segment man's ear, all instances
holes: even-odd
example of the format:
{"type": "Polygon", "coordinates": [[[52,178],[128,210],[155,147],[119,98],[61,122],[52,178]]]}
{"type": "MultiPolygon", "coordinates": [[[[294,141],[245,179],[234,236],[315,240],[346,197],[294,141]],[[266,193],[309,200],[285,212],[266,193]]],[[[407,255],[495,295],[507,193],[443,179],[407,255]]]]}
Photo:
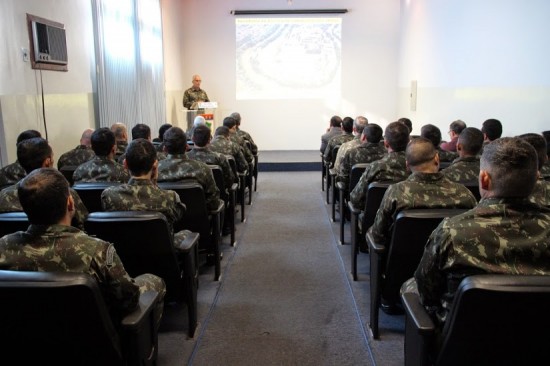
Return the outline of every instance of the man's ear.
{"type": "Polygon", "coordinates": [[[74,200],[71,194],[69,194],[67,201],[67,210],[70,214],[72,218],[73,217],[75,212],[75,205],[74,200]]]}
{"type": "Polygon", "coordinates": [[[479,177],[479,183],[480,189],[482,189],[486,191],[489,191],[491,184],[491,179],[492,179],[488,171],[484,170],[480,170],[479,177]]]}
{"type": "Polygon", "coordinates": [[[126,158],[124,159],[123,160],[123,165],[125,170],[128,170],[128,166],[126,158]]]}
{"type": "Polygon", "coordinates": [[[390,146],[387,140],[385,138],[384,141],[384,146],[387,150],[390,146]]]}
{"type": "Polygon", "coordinates": [[[463,148],[461,143],[457,143],[457,152],[462,151],[463,148]]]}

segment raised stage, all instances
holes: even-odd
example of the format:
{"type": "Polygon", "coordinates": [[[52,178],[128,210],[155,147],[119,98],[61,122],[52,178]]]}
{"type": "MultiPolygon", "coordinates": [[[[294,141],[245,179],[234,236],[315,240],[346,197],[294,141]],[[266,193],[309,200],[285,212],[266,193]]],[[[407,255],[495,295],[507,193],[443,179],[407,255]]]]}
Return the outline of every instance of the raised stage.
{"type": "Polygon", "coordinates": [[[321,159],[319,150],[267,150],[269,151],[260,150],[258,154],[258,169],[260,172],[265,171],[321,171],[321,159]]]}

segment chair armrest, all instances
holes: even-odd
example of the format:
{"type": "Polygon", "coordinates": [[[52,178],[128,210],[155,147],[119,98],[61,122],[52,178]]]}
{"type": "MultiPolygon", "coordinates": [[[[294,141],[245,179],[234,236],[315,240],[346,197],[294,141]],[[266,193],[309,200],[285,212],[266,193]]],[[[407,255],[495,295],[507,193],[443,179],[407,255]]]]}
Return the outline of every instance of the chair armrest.
{"type": "Polygon", "coordinates": [[[337,187],[339,191],[345,191],[346,189],[346,184],[343,182],[339,182],[341,181],[337,182],[336,183],[336,187],[337,187]]]}
{"type": "Polygon", "coordinates": [[[143,321],[149,314],[153,309],[153,305],[157,300],[160,295],[158,292],[150,290],[140,294],[138,306],[132,312],[128,314],[122,319],[121,324],[125,331],[134,332],[138,330],[143,326],[143,321]]]}
{"type": "Polygon", "coordinates": [[[217,215],[221,213],[224,210],[225,204],[223,201],[224,200],[219,200],[219,203],[217,208],[213,210],[209,210],[209,215],[217,215]]]}
{"type": "Polygon", "coordinates": [[[188,231],[188,233],[183,241],[179,242],[177,246],[178,252],[183,253],[187,253],[192,250],[193,247],[197,245],[200,237],[200,234],[195,232],[188,231]]]}
{"type": "Polygon", "coordinates": [[[407,316],[412,322],[419,335],[425,336],[434,334],[436,328],[433,321],[420,301],[420,297],[417,293],[409,292],[405,292],[401,294],[402,302],[407,316]]]}
{"type": "Polygon", "coordinates": [[[335,169],[334,168],[330,168],[329,170],[329,174],[332,176],[336,176],[337,174],[335,169]]]}
{"type": "Polygon", "coordinates": [[[357,208],[349,201],[348,204],[348,208],[349,208],[352,215],[354,215],[358,216],[360,214],[361,210],[357,208]]]}
{"type": "Polygon", "coordinates": [[[375,242],[370,231],[367,231],[366,238],[368,244],[370,249],[372,250],[371,253],[375,253],[379,255],[384,254],[386,250],[386,246],[382,244],[378,243],[375,242]]]}
{"type": "Polygon", "coordinates": [[[238,183],[233,183],[230,188],[230,191],[236,191],[238,188],[238,183]]]}

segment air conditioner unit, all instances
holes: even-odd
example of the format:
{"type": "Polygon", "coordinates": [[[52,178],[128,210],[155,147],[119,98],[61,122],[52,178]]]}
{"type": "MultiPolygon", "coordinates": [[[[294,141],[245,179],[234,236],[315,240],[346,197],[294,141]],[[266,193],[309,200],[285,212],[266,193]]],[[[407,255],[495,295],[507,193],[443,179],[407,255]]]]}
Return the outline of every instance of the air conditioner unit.
{"type": "Polygon", "coordinates": [[[43,63],[63,65],[67,65],[68,61],[65,29],[63,28],[33,20],[32,23],[32,29],[34,52],[34,59],[36,63],[43,63]]]}

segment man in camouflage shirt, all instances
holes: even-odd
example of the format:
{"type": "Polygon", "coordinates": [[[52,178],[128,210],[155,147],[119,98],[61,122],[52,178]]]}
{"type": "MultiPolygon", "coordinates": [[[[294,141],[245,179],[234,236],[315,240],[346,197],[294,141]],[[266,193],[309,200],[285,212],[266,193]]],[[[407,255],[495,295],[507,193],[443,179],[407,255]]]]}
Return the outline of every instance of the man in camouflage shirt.
{"type": "MultiPolygon", "coordinates": [[[[54,166],[53,152],[47,141],[39,136],[21,141],[17,146],[17,154],[18,160],[27,174],[38,168],[50,168],[54,166]]],[[[23,211],[18,195],[18,183],[6,188],[0,192],[0,212],[19,212],[23,211]]],[[[70,191],[74,203],[75,211],[73,219],[73,226],[83,229],[88,213],[87,209],[80,198],[77,192],[71,188],[70,191]]]]}
{"type": "Polygon", "coordinates": [[[235,161],[238,174],[239,173],[243,173],[248,170],[248,165],[240,147],[232,141],[230,140],[229,136],[230,132],[228,128],[224,126],[221,126],[216,129],[214,138],[210,145],[211,150],[219,153],[233,157],[235,161]]]}
{"type": "Polygon", "coordinates": [[[330,121],[330,125],[326,132],[326,133],[321,136],[321,140],[320,151],[323,155],[330,139],[335,136],[340,135],[342,132],[341,128],[342,120],[340,116],[335,115],[331,117],[330,121]]]}
{"type": "Polygon", "coordinates": [[[529,198],[531,202],[535,203],[542,206],[550,207],[550,182],[543,179],[541,170],[548,159],[546,154],[547,148],[545,138],[541,135],[534,133],[529,133],[518,136],[530,144],[537,151],[537,165],[539,172],[537,181],[533,190],[529,198]]]}
{"type": "Polygon", "coordinates": [[[124,153],[128,145],[128,134],[126,125],[120,122],[116,122],[111,126],[111,130],[115,136],[116,148],[114,158],[116,161],[124,153]]]}
{"type": "Polygon", "coordinates": [[[248,164],[248,169],[253,170],[254,158],[252,152],[246,144],[244,139],[237,134],[237,123],[235,119],[231,117],[226,117],[223,121],[223,125],[229,129],[229,139],[233,142],[240,147],[244,157],[248,164]]]}
{"type": "Polygon", "coordinates": [[[354,120],[350,117],[345,117],[342,121],[341,127],[342,133],[329,139],[327,145],[323,154],[323,159],[327,162],[334,162],[336,156],[333,156],[333,151],[336,146],[340,146],[345,143],[350,141],[354,138],[353,134],[353,130],[354,120]]]}
{"type": "Polygon", "coordinates": [[[18,195],[22,206],[30,221],[30,225],[26,232],[22,231],[7,235],[0,239],[0,269],[5,270],[63,272],[79,272],[91,275],[98,283],[108,308],[116,325],[122,316],[137,308],[140,292],[153,290],[161,294],[155,310],[155,314],[158,326],[162,314],[165,285],[162,279],[151,274],[144,274],[132,279],[126,271],[112,244],[87,235],[82,231],[70,226],[75,210],[74,202],[69,192],[69,185],[61,173],[52,168],[41,168],[33,171],[18,184],[18,195]]]}
{"type": "Polygon", "coordinates": [[[402,292],[419,292],[422,303],[442,328],[453,301],[456,290],[463,278],[471,275],[482,274],[550,275],[550,210],[529,202],[528,197],[532,191],[537,179],[537,154],[533,147],[521,138],[501,138],[486,145],[481,160],[479,179],[482,199],[475,208],[465,213],[442,221],[429,238],[422,258],[413,278],[405,282],[401,289],[402,292]]]}
{"type": "Polygon", "coordinates": [[[95,154],[94,158],[78,166],[73,175],[73,179],[75,183],[82,182],[114,182],[123,183],[127,182],[129,178],[129,174],[122,164],[117,163],[114,159],[116,149],[115,142],[115,137],[112,131],[107,128],[100,128],[93,132],[91,139],[92,148],[95,154]]]}
{"type": "Polygon", "coordinates": [[[196,180],[203,188],[206,200],[207,210],[216,210],[219,206],[219,201],[220,193],[212,174],[211,170],[208,165],[200,161],[189,159],[186,154],[187,138],[182,129],[178,127],[172,127],[165,132],[164,137],[164,149],[167,154],[167,158],[159,162],[158,167],[158,182],[175,182],[192,179],[196,180]]]}
{"type": "Polygon", "coordinates": [[[349,184],[350,176],[353,165],[360,163],[369,163],[383,158],[386,152],[383,146],[379,143],[382,137],[383,132],[381,127],[376,124],[368,124],[363,130],[361,140],[361,144],[355,148],[347,151],[342,161],[341,168],[341,174],[339,174],[337,179],[345,184],[347,188],[349,184]]]}
{"type": "MultiPolygon", "coordinates": [[[[15,162],[7,165],[0,170],[0,189],[16,183],[26,176],[26,172],[21,165],[17,159],[15,162]]],[[[22,141],[28,139],[36,137],[41,137],[40,131],[32,130],[27,130],[20,133],[17,139],[16,146],[22,141]]]]}
{"type": "Polygon", "coordinates": [[[442,170],[443,173],[446,177],[455,182],[470,182],[478,180],[479,173],[480,159],[478,155],[483,145],[483,134],[479,129],[472,127],[465,128],[460,134],[457,143],[457,150],[459,157],[453,161],[450,166],[442,170]]]}
{"type": "MultiPolygon", "coordinates": [[[[106,188],[101,195],[102,208],[106,211],[156,211],[165,215],[172,231],[176,222],[180,220],[185,212],[186,206],[181,202],[177,193],[173,191],[160,189],[156,184],[158,173],[158,161],[156,155],[156,150],[150,141],[140,138],[132,141],[128,146],[124,165],[131,172],[131,177],[128,183],[106,188]]],[[[183,230],[174,235],[174,245],[177,250],[187,235],[189,231],[183,230]]]]}
{"type": "Polygon", "coordinates": [[[440,129],[436,126],[431,124],[428,124],[421,127],[421,136],[430,140],[438,152],[440,162],[451,162],[458,157],[457,153],[449,151],[443,150],[440,145],[442,137],[441,138],[441,133],[440,129]]]}
{"type": "Polygon", "coordinates": [[[256,155],[258,152],[258,148],[253,139],[249,133],[241,129],[240,130],[241,121],[241,117],[240,113],[236,112],[232,112],[230,116],[236,120],[236,131],[237,135],[246,141],[250,142],[250,149],[253,155],[256,155]]]}
{"type": "Polygon", "coordinates": [[[95,154],[91,148],[91,136],[95,130],[90,129],[86,129],[83,133],[81,137],[79,145],[73,149],[61,155],[57,164],[58,170],[65,166],[78,166],[88,161],[93,158],[95,154]]]}
{"type": "MultiPolygon", "coordinates": [[[[134,126],[131,131],[132,136],[132,140],[142,138],[152,142],[151,135],[151,130],[149,126],[141,123],[134,126]]],[[[156,147],[157,153],[157,158],[159,161],[166,158],[166,154],[162,151],[158,151],[156,147]]],[[[126,156],[126,152],[118,157],[117,162],[122,165],[126,156]]]]}
{"type": "Polygon", "coordinates": [[[406,179],[409,175],[406,165],[405,150],[409,140],[409,131],[408,127],[401,123],[396,121],[389,124],[385,130],[384,145],[389,153],[382,159],[369,163],[357,184],[350,194],[350,201],[354,207],[360,210],[364,210],[367,189],[370,183],[377,181],[390,181],[397,182],[406,179]]]}
{"type": "Polygon", "coordinates": [[[338,150],[338,152],[334,162],[334,169],[338,175],[342,175],[341,169],[342,167],[342,162],[347,152],[362,144],[362,136],[364,129],[368,124],[367,118],[363,116],[358,116],[354,119],[353,128],[353,132],[354,138],[351,140],[342,144],[338,150]]]}
{"type": "Polygon", "coordinates": [[[200,75],[193,75],[192,80],[192,87],[188,89],[184,92],[183,100],[183,104],[184,108],[188,109],[197,109],[197,103],[202,102],[210,102],[206,92],[200,88],[201,83],[202,81],[200,75]]]}

